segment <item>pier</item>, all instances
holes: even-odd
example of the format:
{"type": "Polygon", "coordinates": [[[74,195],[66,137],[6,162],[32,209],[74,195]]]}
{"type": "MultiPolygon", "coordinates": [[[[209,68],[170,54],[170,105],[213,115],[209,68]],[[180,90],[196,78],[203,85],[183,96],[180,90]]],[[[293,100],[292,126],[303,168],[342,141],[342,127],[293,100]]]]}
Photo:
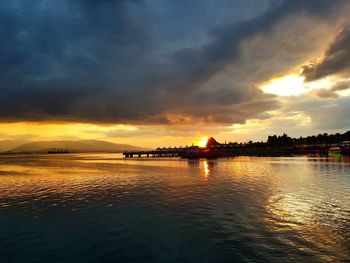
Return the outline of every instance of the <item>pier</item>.
{"type": "Polygon", "coordinates": [[[140,157],[138,158],[145,157],[180,157],[181,155],[182,149],[178,148],[169,148],[165,149],[159,149],[147,151],[127,151],[123,152],[124,157],[127,158],[140,157]]]}

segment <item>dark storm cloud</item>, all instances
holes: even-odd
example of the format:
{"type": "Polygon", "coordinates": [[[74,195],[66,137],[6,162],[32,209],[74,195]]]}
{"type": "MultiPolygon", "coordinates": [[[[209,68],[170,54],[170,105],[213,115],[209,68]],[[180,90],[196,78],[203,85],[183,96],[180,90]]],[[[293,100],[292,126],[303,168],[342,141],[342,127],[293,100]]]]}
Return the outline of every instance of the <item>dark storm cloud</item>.
{"type": "MultiPolygon", "coordinates": [[[[257,35],[267,33],[289,16],[304,15],[320,19],[333,16],[335,8],[344,1],[309,0],[279,1],[216,1],[212,0],[196,1],[96,0],[43,0],[39,1],[13,0],[0,3],[0,118],[4,121],[29,120],[56,120],[98,122],[149,123],[167,123],[171,121],[166,116],[170,113],[187,116],[195,120],[228,123],[242,123],[249,118],[261,116],[262,112],[279,107],[276,97],[261,92],[245,83],[227,84],[203,88],[212,77],[239,58],[241,42],[257,35]]],[[[254,71],[245,73],[253,77],[254,71]]]]}
{"type": "Polygon", "coordinates": [[[308,65],[303,68],[303,74],[306,78],[307,81],[311,81],[319,79],[325,77],[329,75],[342,74],[350,75],[350,27],[348,24],[336,37],[334,41],[331,44],[329,48],[325,53],[324,58],[321,62],[308,65]]]}
{"type": "Polygon", "coordinates": [[[210,31],[213,40],[202,48],[183,49],[175,53],[176,59],[179,60],[179,64],[186,67],[182,68],[185,73],[198,77],[202,74],[208,76],[211,70],[215,71],[219,68],[226,64],[239,55],[239,46],[242,41],[257,34],[261,34],[265,33],[287,17],[293,15],[300,13],[307,13],[311,16],[325,15],[337,5],[339,1],[332,2],[328,1],[303,1],[296,0],[292,1],[286,1],[281,4],[281,1],[272,1],[271,7],[258,17],[221,28],[217,28],[210,31]]]}

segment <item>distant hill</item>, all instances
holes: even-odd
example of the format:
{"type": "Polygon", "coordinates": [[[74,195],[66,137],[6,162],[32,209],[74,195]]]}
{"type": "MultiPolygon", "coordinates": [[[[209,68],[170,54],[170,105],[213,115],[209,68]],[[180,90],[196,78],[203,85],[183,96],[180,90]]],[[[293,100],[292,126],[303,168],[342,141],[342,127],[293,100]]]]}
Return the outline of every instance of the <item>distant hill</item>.
{"type": "Polygon", "coordinates": [[[49,151],[58,150],[63,151],[61,150],[66,150],[73,153],[82,152],[122,152],[126,150],[143,150],[144,148],[139,147],[131,145],[123,144],[118,144],[105,141],[93,140],[83,140],[79,141],[42,141],[26,143],[8,150],[7,152],[18,153],[46,153],[49,151]]]}
{"type": "Polygon", "coordinates": [[[23,144],[29,142],[27,141],[23,141],[25,140],[20,141],[16,140],[0,140],[0,152],[3,152],[8,151],[23,144]]]}

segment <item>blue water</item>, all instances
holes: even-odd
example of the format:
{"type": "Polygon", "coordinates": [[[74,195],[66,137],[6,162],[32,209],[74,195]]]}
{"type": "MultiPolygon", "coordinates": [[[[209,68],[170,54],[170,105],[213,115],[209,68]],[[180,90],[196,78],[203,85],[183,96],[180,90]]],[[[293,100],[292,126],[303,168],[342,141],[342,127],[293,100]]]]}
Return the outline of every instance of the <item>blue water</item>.
{"type": "Polygon", "coordinates": [[[0,156],[0,262],[350,262],[350,157],[343,157],[242,157],[213,160],[187,161],[174,158],[166,159],[139,159],[125,160],[114,154],[0,156]]]}

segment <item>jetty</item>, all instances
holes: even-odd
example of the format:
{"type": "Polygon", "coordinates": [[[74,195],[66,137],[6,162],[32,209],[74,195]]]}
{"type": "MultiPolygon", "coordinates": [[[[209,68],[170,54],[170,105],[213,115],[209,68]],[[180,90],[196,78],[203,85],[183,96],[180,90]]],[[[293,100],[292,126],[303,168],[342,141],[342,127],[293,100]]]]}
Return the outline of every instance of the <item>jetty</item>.
{"type": "Polygon", "coordinates": [[[166,149],[159,149],[147,151],[127,151],[123,152],[124,157],[128,158],[139,157],[181,157],[181,150],[178,148],[168,148],[166,149]]]}

